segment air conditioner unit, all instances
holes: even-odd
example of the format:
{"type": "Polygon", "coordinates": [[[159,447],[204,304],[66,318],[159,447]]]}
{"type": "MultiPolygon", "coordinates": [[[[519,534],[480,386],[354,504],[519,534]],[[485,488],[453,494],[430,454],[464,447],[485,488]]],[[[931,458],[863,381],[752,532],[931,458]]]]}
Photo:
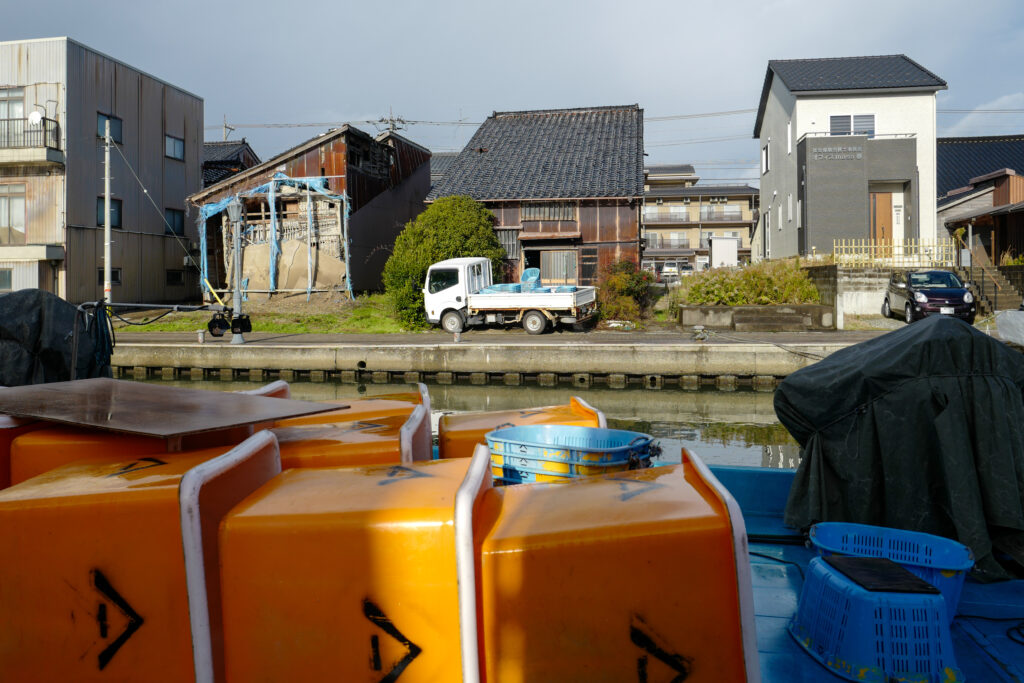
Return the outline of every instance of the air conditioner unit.
{"type": "Polygon", "coordinates": [[[689,197],[685,197],[681,200],[684,205],[688,205],[691,203],[691,199],[689,197]]]}

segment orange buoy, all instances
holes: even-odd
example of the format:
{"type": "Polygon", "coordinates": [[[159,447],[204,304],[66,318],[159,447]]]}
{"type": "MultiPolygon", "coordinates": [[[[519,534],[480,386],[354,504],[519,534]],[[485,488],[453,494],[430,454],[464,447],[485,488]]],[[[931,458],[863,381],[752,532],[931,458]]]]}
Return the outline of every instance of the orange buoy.
{"type": "Polygon", "coordinates": [[[66,465],[0,492],[0,622],[8,625],[0,642],[0,669],[5,680],[98,682],[111,680],[161,682],[222,680],[220,639],[211,635],[221,633],[217,530],[229,508],[281,471],[275,438],[262,431],[239,446],[152,457],[122,453],[101,462],[66,465]]]}
{"type": "Polygon", "coordinates": [[[391,466],[289,470],[246,499],[227,516],[220,532],[226,672],[228,681],[276,680],[303,681],[349,680],[460,681],[459,608],[453,521],[456,492],[470,464],[465,460],[391,466]]]}
{"type": "Polygon", "coordinates": [[[438,450],[441,458],[459,458],[472,456],[477,444],[486,444],[484,435],[499,428],[526,425],[557,424],[590,427],[607,427],[605,417],[601,411],[597,410],[578,397],[571,397],[568,404],[519,410],[461,413],[441,416],[438,425],[438,450]]]}

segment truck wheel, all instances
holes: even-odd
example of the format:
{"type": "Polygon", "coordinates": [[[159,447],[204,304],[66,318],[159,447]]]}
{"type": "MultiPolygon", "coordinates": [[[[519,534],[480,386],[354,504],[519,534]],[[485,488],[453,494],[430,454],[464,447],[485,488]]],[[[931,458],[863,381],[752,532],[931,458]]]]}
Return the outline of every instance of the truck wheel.
{"type": "Polygon", "coordinates": [[[530,335],[538,335],[544,333],[547,327],[548,322],[546,317],[540,311],[532,310],[526,313],[522,320],[523,327],[530,335]]]}
{"type": "Polygon", "coordinates": [[[462,316],[459,312],[450,310],[444,313],[441,319],[441,326],[446,332],[454,334],[463,331],[464,323],[462,316]]]}

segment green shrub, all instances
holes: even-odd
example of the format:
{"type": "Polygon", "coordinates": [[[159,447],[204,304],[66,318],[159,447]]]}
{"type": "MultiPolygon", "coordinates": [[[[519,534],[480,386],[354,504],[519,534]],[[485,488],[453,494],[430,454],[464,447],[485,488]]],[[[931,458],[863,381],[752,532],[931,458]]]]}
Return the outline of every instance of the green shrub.
{"type": "Polygon", "coordinates": [[[494,216],[485,206],[466,196],[453,196],[437,200],[408,224],[396,240],[393,252],[385,266],[383,277],[385,289],[396,317],[407,328],[421,328],[426,325],[422,290],[429,265],[450,258],[476,256],[490,258],[496,281],[505,253],[493,230],[494,216]]]}
{"type": "Polygon", "coordinates": [[[686,279],[685,301],[692,305],[760,305],[817,303],[820,299],[814,284],[809,280],[805,271],[801,270],[797,260],[763,261],[736,269],[715,269],[695,274],[686,279]]]}
{"type": "Polygon", "coordinates": [[[650,286],[654,278],[649,271],[638,269],[634,261],[622,260],[612,264],[600,272],[598,282],[598,297],[600,317],[607,319],[624,320],[639,322],[650,303],[650,286]]]}

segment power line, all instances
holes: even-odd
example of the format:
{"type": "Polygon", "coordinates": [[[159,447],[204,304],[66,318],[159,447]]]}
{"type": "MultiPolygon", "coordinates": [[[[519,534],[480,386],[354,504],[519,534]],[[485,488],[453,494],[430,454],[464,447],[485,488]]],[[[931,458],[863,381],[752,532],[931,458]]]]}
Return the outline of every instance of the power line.
{"type": "Polygon", "coordinates": [[[1024,109],[1015,109],[937,109],[937,113],[942,114],[969,114],[973,113],[992,114],[1024,114],[1024,109]]]}
{"type": "Polygon", "coordinates": [[[715,117],[728,116],[755,113],[758,109],[742,109],[740,110],[735,110],[712,112],[670,115],[653,117],[645,117],[643,122],[658,122],[689,119],[715,117]]]}
{"type": "Polygon", "coordinates": [[[661,147],[714,142],[719,142],[744,139],[752,139],[748,133],[743,135],[738,135],[709,138],[698,138],[686,140],[680,140],[657,143],[646,144],[645,147],[661,147]]]}

